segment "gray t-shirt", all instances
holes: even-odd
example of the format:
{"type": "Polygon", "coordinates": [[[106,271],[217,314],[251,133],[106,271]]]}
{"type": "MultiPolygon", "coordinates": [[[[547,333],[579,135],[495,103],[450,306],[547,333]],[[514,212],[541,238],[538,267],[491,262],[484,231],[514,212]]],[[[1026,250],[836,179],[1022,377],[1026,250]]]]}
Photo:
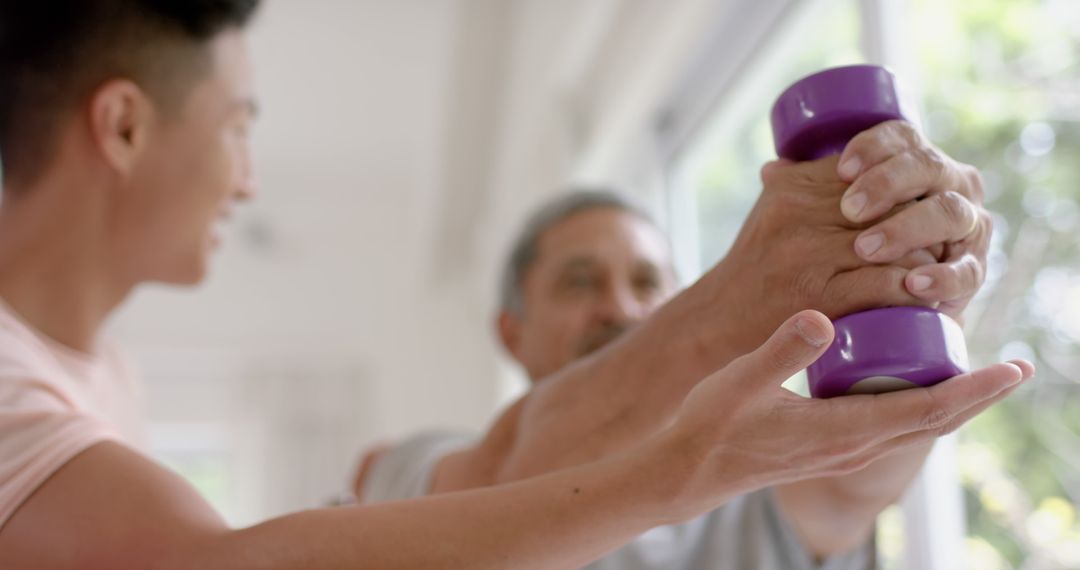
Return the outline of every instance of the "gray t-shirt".
{"type": "MultiPolygon", "coordinates": [[[[822,563],[815,563],[780,512],[770,488],[736,498],[716,510],[685,523],[658,527],[641,535],[632,542],[587,566],[586,570],[705,570],[709,569],[824,570],[866,570],[876,567],[873,539],[846,554],[833,557],[822,563]]],[[[426,495],[430,487],[434,467],[443,456],[473,444],[475,437],[460,434],[430,432],[418,435],[386,451],[374,465],[363,490],[362,501],[366,503],[407,499],[426,495]]]]}

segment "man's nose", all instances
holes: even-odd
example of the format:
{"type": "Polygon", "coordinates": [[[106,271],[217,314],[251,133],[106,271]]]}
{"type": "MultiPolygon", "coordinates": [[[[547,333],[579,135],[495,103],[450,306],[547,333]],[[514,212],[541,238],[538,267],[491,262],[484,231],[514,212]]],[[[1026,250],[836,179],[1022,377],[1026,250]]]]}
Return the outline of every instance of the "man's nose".
{"type": "Polygon", "coordinates": [[[236,190],[236,196],[239,201],[249,201],[253,199],[257,196],[258,192],[257,184],[252,176],[246,176],[240,182],[236,190]]]}
{"type": "Polygon", "coordinates": [[[248,201],[254,199],[258,193],[258,186],[257,181],[250,157],[245,157],[243,165],[241,166],[235,190],[235,196],[238,201],[248,201]]]}
{"type": "Polygon", "coordinates": [[[606,288],[597,310],[602,320],[617,325],[627,325],[636,323],[647,317],[647,310],[644,303],[639,299],[630,286],[624,285],[614,285],[606,288]]]}

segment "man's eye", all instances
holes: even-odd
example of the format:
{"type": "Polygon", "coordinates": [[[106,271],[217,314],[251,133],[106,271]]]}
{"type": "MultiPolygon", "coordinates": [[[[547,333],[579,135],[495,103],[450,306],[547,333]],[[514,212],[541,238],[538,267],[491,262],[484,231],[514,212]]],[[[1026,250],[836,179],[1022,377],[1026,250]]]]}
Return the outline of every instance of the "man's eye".
{"type": "Polygon", "coordinates": [[[573,275],[567,278],[566,283],[569,288],[589,288],[593,286],[594,280],[591,276],[583,275],[573,275]]]}

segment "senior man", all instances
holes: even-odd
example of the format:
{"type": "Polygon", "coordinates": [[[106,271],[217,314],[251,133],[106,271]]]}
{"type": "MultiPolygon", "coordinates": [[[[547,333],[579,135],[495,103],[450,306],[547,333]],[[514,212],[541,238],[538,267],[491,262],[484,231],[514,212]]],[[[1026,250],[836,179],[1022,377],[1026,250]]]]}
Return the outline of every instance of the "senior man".
{"type": "MultiPolygon", "coordinates": [[[[544,205],[528,219],[511,250],[503,273],[496,327],[501,346],[523,368],[533,386],[579,359],[595,352],[645,320],[675,292],[676,284],[669,241],[649,216],[614,193],[573,192],[544,205]]],[[[881,460],[859,472],[843,476],[793,482],[744,495],[691,522],[654,530],[589,567],[597,570],[630,570],[686,568],[869,568],[874,566],[873,529],[878,513],[898,498],[919,470],[932,444],[928,443],[881,460]]],[[[353,492],[365,502],[405,499],[457,488],[463,471],[480,471],[491,458],[480,436],[450,432],[425,432],[394,446],[381,446],[363,457],[353,492]]],[[[911,252],[901,263],[912,266],[935,262],[949,244],[924,243],[928,248],[911,252]]],[[[890,124],[888,134],[921,145],[920,152],[934,153],[907,124],[890,124]]],[[[943,298],[955,317],[964,300],[943,298]]],[[[977,274],[977,260],[967,257],[960,266],[977,274]]],[[[595,403],[600,411],[611,394],[604,394],[595,403]]],[[[611,386],[612,391],[627,392],[630,386],[611,386]]],[[[960,178],[965,184],[977,185],[976,178],[960,178]]],[[[911,279],[913,285],[923,283],[917,272],[911,279]]],[[[944,205],[957,198],[937,198],[944,205]]]]}

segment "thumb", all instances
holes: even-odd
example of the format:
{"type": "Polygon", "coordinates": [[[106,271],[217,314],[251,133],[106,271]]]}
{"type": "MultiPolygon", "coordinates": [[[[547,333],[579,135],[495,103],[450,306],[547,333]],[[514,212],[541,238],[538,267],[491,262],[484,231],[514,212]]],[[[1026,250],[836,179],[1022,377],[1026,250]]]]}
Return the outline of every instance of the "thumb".
{"type": "Polygon", "coordinates": [[[729,368],[736,382],[750,383],[755,386],[778,386],[795,374],[808,367],[822,354],[833,339],[834,329],[831,322],[821,312],[806,310],[798,313],[790,318],[779,327],[768,340],[757,349],[735,360],[729,368]]]}

